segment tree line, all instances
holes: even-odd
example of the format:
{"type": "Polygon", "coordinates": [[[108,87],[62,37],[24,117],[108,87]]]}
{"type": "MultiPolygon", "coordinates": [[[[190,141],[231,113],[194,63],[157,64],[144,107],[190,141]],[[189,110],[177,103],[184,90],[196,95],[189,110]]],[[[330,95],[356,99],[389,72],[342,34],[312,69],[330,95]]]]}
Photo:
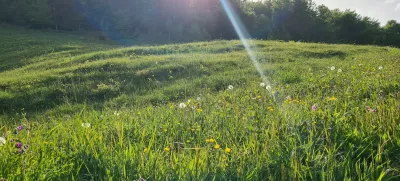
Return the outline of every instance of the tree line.
{"type": "MultiPolygon", "coordinates": [[[[0,21],[31,28],[41,28],[69,31],[88,31],[99,30],[110,39],[118,40],[122,43],[132,43],[136,41],[153,42],[178,42],[223,39],[235,39],[237,36],[219,0],[0,0],[0,21]]],[[[234,10],[242,21],[252,38],[261,39],[287,40],[311,42],[366,44],[400,46],[400,23],[394,20],[389,21],[383,26],[375,19],[368,17],[364,17],[351,10],[330,9],[322,4],[318,6],[311,0],[266,0],[257,2],[246,0],[226,0],[231,3],[234,10]]]]}

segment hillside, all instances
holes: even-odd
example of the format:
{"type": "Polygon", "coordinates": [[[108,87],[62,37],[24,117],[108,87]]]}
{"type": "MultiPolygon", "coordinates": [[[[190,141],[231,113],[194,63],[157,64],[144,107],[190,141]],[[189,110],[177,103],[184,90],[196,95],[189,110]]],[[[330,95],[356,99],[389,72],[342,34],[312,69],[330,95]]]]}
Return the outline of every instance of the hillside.
{"type": "Polygon", "coordinates": [[[267,90],[240,41],[217,41],[155,46],[143,46],[121,47],[110,42],[94,40],[85,36],[7,28],[0,31],[0,133],[8,142],[0,148],[0,177],[12,180],[56,180],[68,178],[68,180],[130,180],[142,178],[149,180],[258,180],[262,179],[281,180],[400,180],[400,49],[387,47],[319,44],[295,42],[261,41],[252,41],[254,51],[266,76],[271,83],[271,89],[267,90]],[[14,141],[29,145],[29,149],[17,149],[14,141]]]}

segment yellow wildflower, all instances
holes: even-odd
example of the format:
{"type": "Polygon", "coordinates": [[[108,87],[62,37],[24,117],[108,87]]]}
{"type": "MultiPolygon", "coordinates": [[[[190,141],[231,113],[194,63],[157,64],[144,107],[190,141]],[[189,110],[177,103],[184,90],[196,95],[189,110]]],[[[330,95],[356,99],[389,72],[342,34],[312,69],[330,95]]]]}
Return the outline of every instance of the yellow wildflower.
{"type": "Polygon", "coordinates": [[[220,149],[220,145],[218,144],[217,144],[213,147],[216,149],[220,149]]]}
{"type": "Polygon", "coordinates": [[[333,96],[329,98],[328,101],[336,101],[337,99],[337,98],[333,96]]]}
{"type": "Polygon", "coordinates": [[[147,153],[149,151],[148,148],[146,148],[142,151],[145,153],[147,153]]]}
{"type": "Polygon", "coordinates": [[[207,141],[205,142],[210,143],[215,143],[217,141],[215,139],[211,138],[205,140],[207,141]]]}
{"type": "Polygon", "coordinates": [[[200,113],[204,111],[200,108],[198,109],[197,110],[198,113],[200,113]]]}
{"type": "Polygon", "coordinates": [[[269,106],[267,107],[268,111],[273,112],[274,110],[275,109],[271,106],[269,106]]]}
{"type": "Polygon", "coordinates": [[[164,148],[165,153],[166,152],[170,152],[171,149],[169,147],[165,147],[167,148],[164,148]]]}
{"type": "Polygon", "coordinates": [[[230,153],[231,151],[231,149],[227,147],[226,146],[225,151],[226,153],[230,153]]]}

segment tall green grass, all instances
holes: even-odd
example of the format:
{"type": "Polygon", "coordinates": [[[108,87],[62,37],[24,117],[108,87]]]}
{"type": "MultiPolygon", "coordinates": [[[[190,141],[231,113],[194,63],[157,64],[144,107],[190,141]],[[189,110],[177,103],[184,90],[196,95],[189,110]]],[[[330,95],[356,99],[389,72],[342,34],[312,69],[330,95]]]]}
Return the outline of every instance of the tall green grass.
{"type": "Polygon", "coordinates": [[[239,41],[221,41],[155,46],[141,46],[125,48],[81,38],[73,35],[45,34],[20,30],[10,36],[4,36],[0,32],[0,40],[9,40],[1,50],[0,65],[0,133],[8,142],[0,148],[0,177],[9,180],[137,180],[141,178],[148,180],[400,180],[400,63],[400,49],[386,47],[314,44],[291,42],[253,41],[255,50],[267,76],[272,83],[270,91],[260,86],[261,80],[239,41]],[[27,39],[42,45],[42,48],[27,46],[27,39]],[[72,49],[57,49],[68,44],[72,49]],[[16,143],[22,143],[23,148],[16,148],[16,143]],[[44,50],[54,48],[51,52],[44,50]]]}

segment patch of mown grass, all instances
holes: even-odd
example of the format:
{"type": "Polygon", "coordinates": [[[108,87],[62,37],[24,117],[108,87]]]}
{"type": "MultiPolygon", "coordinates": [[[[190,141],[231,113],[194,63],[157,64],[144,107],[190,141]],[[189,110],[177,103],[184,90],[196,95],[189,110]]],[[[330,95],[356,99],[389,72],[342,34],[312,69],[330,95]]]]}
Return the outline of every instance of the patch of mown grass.
{"type": "MultiPolygon", "coordinates": [[[[82,43],[78,37],[48,34],[45,43],[19,40],[3,53],[8,57],[20,57],[10,64],[4,59],[0,59],[0,104],[0,135],[6,139],[6,144],[0,147],[0,178],[11,180],[135,180],[141,178],[149,180],[360,180],[400,180],[400,104],[399,49],[370,46],[311,44],[291,42],[254,41],[254,47],[265,74],[271,82],[269,91],[264,85],[260,86],[261,80],[239,41],[220,41],[156,46],[120,48],[113,45],[101,45],[96,42],[82,43]],[[27,45],[24,55],[12,51],[17,44],[27,45]],[[40,53],[36,46],[42,46],[41,52],[50,47],[60,47],[53,53],[40,53]],[[62,42],[71,42],[65,50],[62,42]],[[25,147],[16,148],[18,141],[25,147]]],[[[45,39],[37,32],[25,32],[21,30],[10,37],[26,37],[34,39],[45,39]]]]}

